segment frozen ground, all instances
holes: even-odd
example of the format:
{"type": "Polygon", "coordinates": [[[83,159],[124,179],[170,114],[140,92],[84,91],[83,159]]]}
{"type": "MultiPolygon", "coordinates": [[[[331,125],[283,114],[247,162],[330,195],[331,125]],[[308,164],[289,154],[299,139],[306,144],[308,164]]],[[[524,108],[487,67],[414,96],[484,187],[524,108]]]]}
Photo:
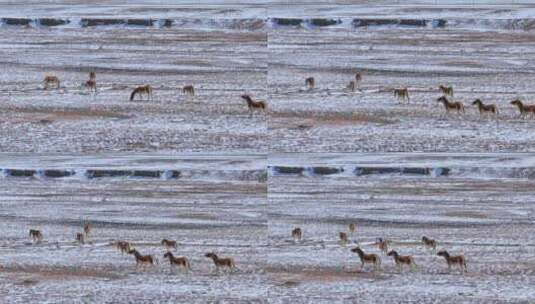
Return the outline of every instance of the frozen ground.
{"type": "Polygon", "coordinates": [[[0,77],[0,147],[3,152],[80,152],[85,153],[113,151],[265,151],[266,116],[262,112],[250,115],[240,95],[246,92],[259,99],[266,99],[267,51],[267,35],[263,27],[264,20],[238,20],[218,26],[207,20],[174,26],[170,28],[109,26],[82,28],[73,23],[56,27],[1,26],[0,31],[0,54],[4,73],[0,77]],[[147,83],[154,87],[153,101],[128,101],[130,93],[134,87],[147,83]],[[92,97],[81,85],[93,68],[97,74],[98,95],[92,97]],[[46,74],[56,74],[62,82],[59,90],[44,91],[41,82],[46,74]],[[189,98],[183,95],[180,89],[187,84],[195,85],[197,97],[189,98]]]}
{"type": "MultiPolygon", "coordinates": [[[[107,169],[176,169],[184,171],[195,171],[199,174],[169,180],[144,178],[99,178],[90,180],[76,177],[62,178],[18,177],[6,176],[0,179],[1,217],[0,256],[0,303],[40,303],[45,302],[64,303],[171,302],[176,303],[237,302],[256,303],[265,302],[267,282],[264,272],[266,261],[265,249],[267,244],[266,183],[262,179],[245,178],[240,174],[242,165],[251,170],[260,167],[265,168],[265,164],[255,156],[229,157],[202,155],[168,157],[154,156],[132,156],[125,162],[119,157],[79,157],[75,162],[69,157],[27,157],[30,168],[98,168],[108,163],[107,169]],[[189,275],[180,272],[170,273],[169,266],[162,256],[166,251],[159,243],[163,238],[176,239],[180,244],[174,254],[188,256],[192,265],[192,271],[189,275]],[[161,264],[146,270],[136,270],[134,257],[120,254],[112,244],[116,240],[129,240],[143,254],[155,254],[161,264]],[[210,251],[216,251],[222,256],[233,256],[239,269],[231,275],[213,273],[213,263],[202,255],[210,251]],[[81,232],[83,220],[90,220],[95,229],[87,245],[79,246],[73,241],[75,233],[81,232]],[[44,240],[39,244],[32,244],[27,234],[30,228],[42,229],[44,240]],[[210,174],[206,172],[225,171],[225,175],[210,174]],[[55,166],[49,165],[52,158],[56,159],[55,166]]],[[[11,161],[4,157],[1,162],[4,167],[21,168],[22,157],[11,161]]]]}
{"type": "MultiPolygon", "coordinates": [[[[270,173],[268,188],[269,265],[268,272],[272,286],[268,291],[273,303],[526,303],[535,302],[535,293],[531,287],[535,282],[535,241],[532,231],[535,226],[533,193],[534,177],[513,177],[498,172],[509,168],[501,165],[502,159],[495,155],[471,155],[483,159],[483,167],[494,167],[495,171],[482,171],[466,165],[470,157],[455,156],[421,155],[422,161],[413,156],[367,155],[363,158],[349,155],[332,155],[332,163],[327,155],[293,155],[295,166],[351,167],[351,165],[388,168],[399,168],[407,165],[412,168],[445,166],[458,167],[447,176],[408,174],[373,174],[357,176],[352,173],[327,175],[270,173]],[[358,257],[349,251],[357,242],[366,252],[381,253],[373,244],[378,237],[392,239],[391,247],[401,253],[413,255],[419,267],[415,272],[398,273],[391,258],[381,254],[383,266],[381,272],[373,273],[370,268],[360,269],[358,257]],[[449,273],[443,258],[433,255],[422,247],[420,240],[423,235],[435,238],[439,243],[438,249],[447,249],[451,254],[464,253],[468,262],[468,273],[464,275],[455,270],[449,273]],[[353,243],[344,247],[338,241],[338,232],[348,230],[347,225],[353,222],[357,224],[357,233],[351,238],[353,243]],[[303,242],[295,244],[289,234],[294,227],[302,227],[304,236],[303,242]],[[387,159],[398,158],[399,162],[386,163],[387,159]]],[[[270,157],[270,166],[289,166],[293,157],[289,154],[270,157]]]]}
{"type": "Polygon", "coordinates": [[[437,22],[427,21],[426,26],[409,26],[395,25],[354,27],[351,19],[341,18],[342,24],[317,28],[304,22],[297,26],[271,25],[269,32],[269,99],[271,108],[269,121],[270,149],[279,152],[315,152],[370,151],[393,152],[399,151],[458,152],[499,151],[532,151],[535,138],[533,131],[534,119],[525,120],[519,119],[517,110],[509,102],[518,97],[532,105],[534,101],[534,92],[531,85],[535,79],[533,60],[535,47],[535,33],[529,20],[446,20],[443,28],[437,22]],[[466,108],[466,115],[445,115],[445,109],[435,100],[442,95],[437,88],[441,84],[453,86],[456,100],[463,102],[466,108]],[[499,120],[480,117],[472,103],[478,97],[486,103],[495,103],[500,111],[499,120]],[[352,93],[343,90],[358,70],[364,74],[360,92],[352,93]],[[393,98],[392,89],[407,86],[410,93],[410,104],[402,104],[393,98]],[[316,77],[316,89],[307,92],[304,87],[304,79],[310,76],[316,77]]]}

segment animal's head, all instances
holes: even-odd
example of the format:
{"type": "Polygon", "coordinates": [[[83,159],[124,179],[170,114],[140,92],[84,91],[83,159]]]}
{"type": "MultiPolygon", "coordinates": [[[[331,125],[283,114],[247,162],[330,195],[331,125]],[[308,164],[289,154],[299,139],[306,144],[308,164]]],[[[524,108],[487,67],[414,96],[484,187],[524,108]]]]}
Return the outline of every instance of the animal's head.
{"type": "Polygon", "coordinates": [[[422,242],[423,240],[424,242],[428,240],[429,239],[425,236],[423,236],[422,238],[422,242]]]}
{"type": "Polygon", "coordinates": [[[128,254],[136,254],[137,252],[137,250],[133,248],[128,250],[128,254]]]}
{"type": "Polygon", "coordinates": [[[210,258],[217,258],[217,255],[215,253],[211,252],[208,253],[207,254],[206,252],[205,257],[210,258]]]}
{"type": "Polygon", "coordinates": [[[439,256],[448,257],[449,255],[447,251],[443,250],[441,252],[440,250],[437,254],[437,256],[439,256]]]}
{"type": "Polygon", "coordinates": [[[479,99],[477,99],[473,101],[472,104],[473,105],[482,104],[482,101],[479,99]]]}
{"type": "Polygon", "coordinates": [[[165,258],[172,257],[172,253],[170,252],[168,252],[164,254],[163,257],[165,258]]]}
{"type": "Polygon", "coordinates": [[[397,256],[398,254],[396,251],[392,250],[386,255],[391,256],[397,256]]]}
{"type": "Polygon", "coordinates": [[[351,251],[352,252],[357,253],[361,254],[359,253],[363,253],[363,251],[359,248],[361,247],[354,247],[356,248],[352,248],[351,251]]]}
{"type": "Polygon", "coordinates": [[[167,239],[163,239],[161,242],[162,246],[163,245],[167,243],[167,239]]]}
{"type": "Polygon", "coordinates": [[[442,96],[438,98],[437,101],[440,102],[447,102],[447,100],[445,96],[442,96]]]}
{"type": "Polygon", "coordinates": [[[252,98],[248,95],[246,94],[242,95],[241,94],[241,98],[247,101],[248,101],[252,98]]]}
{"type": "Polygon", "coordinates": [[[520,99],[516,99],[510,102],[512,105],[520,105],[521,103],[520,99]]]}

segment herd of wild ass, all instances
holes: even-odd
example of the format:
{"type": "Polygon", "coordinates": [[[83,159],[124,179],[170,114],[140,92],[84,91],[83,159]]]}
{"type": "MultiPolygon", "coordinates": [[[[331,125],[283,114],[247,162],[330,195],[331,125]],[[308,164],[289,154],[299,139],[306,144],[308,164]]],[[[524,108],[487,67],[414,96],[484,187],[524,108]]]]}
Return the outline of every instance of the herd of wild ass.
{"type": "MultiPolygon", "coordinates": [[[[453,95],[453,87],[449,86],[440,85],[439,90],[443,95],[435,100],[442,104],[448,114],[452,112],[459,114],[465,113],[465,106],[460,101],[452,101],[453,95]]],[[[488,115],[493,115],[497,120],[499,112],[496,104],[486,104],[479,98],[470,103],[474,106],[476,106],[481,116],[488,115]]],[[[152,99],[153,88],[148,84],[137,86],[132,90],[129,100],[132,101],[138,96],[142,101],[145,94],[148,101],[152,99]]],[[[535,105],[526,105],[518,98],[509,102],[518,109],[520,117],[524,118],[529,115],[535,117],[535,105]]],[[[246,102],[248,109],[251,113],[256,110],[266,110],[266,101],[255,100],[249,95],[245,94],[240,97],[246,102]]],[[[397,88],[392,90],[394,97],[402,102],[406,101],[408,103],[410,100],[409,91],[407,87],[397,88]]],[[[55,88],[60,88],[60,81],[58,77],[53,75],[46,75],[43,81],[44,85],[44,89],[55,88]]],[[[362,73],[356,73],[345,89],[354,92],[358,90],[363,78],[362,73]]],[[[96,76],[95,72],[90,72],[89,79],[83,85],[91,92],[96,94],[97,88],[96,76]]],[[[193,85],[187,85],[181,88],[182,93],[188,96],[195,96],[195,89],[193,85]]],[[[312,77],[305,78],[305,85],[308,90],[312,90],[316,88],[316,80],[312,77]]]]}
{"type": "MultiPolygon", "coordinates": [[[[113,243],[114,246],[123,254],[128,254],[133,255],[136,263],[136,268],[148,266],[153,266],[158,263],[158,259],[153,255],[142,255],[138,250],[134,248],[133,244],[127,241],[121,240],[113,243]]],[[[162,239],[161,244],[167,251],[163,254],[163,258],[169,260],[171,271],[175,268],[182,268],[186,273],[191,270],[190,263],[187,257],[181,256],[174,256],[172,250],[178,250],[178,243],[174,240],[162,239]]],[[[216,273],[220,273],[220,269],[226,269],[230,273],[237,269],[233,258],[222,258],[213,252],[208,252],[203,256],[212,260],[215,266],[216,273]]],[[[85,244],[93,230],[92,225],[87,221],[83,226],[83,232],[76,233],[75,240],[78,244],[85,244]]],[[[29,229],[29,236],[33,242],[38,243],[42,241],[44,237],[42,231],[35,229],[29,229]]]]}
{"type": "MultiPolygon", "coordinates": [[[[456,112],[458,114],[465,113],[465,108],[462,102],[452,101],[453,95],[453,87],[449,86],[440,85],[438,89],[442,96],[435,100],[444,106],[446,113],[456,112]]],[[[499,114],[497,106],[494,104],[486,104],[479,98],[470,103],[474,106],[476,106],[479,112],[480,116],[491,115],[497,119],[499,114]]],[[[521,118],[525,118],[528,114],[535,117],[535,105],[526,105],[518,98],[510,102],[512,105],[517,107],[521,118]]],[[[407,87],[400,88],[396,88],[392,90],[394,97],[402,102],[406,101],[408,103],[410,100],[409,91],[407,87]]],[[[351,92],[355,92],[358,90],[363,78],[362,73],[356,73],[354,77],[345,88],[347,90],[351,92]]],[[[305,78],[305,85],[308,90],[313,90],[316,86],[316,80],[312,77],[305,78]]]]}
{"type": "MultiPolygon", "coordinates": [[[[409,255],[401,255],[395,250],[389,250],[389,247],[392,241],[382,238],[378,238],[374,244],[386,256],[392,257],[398,271],[402,271],[403,266],[408,266],[411,270],[415,270],[417,266],[413,257],[409,255]]],[[[379,255],[374,253],[366,253],[358,246],[351,249],[350,251],[357,254],[361,262],[361,269],[365,268],[365,264],[372,264],[375,271],[380,270],[381,263],[381,259],[379,255]]],[[[452,256],[445,250],[440,250],[437,254],[445,259],[449,271],[451,271],[452,266],[458,266],[461,272],[462,273],[467,272],[466,260],[463,254],[460,255],[452,256]]],[[[358,226],[354,222],[349,225],[349,232],[339,232],[339,240],[342,245],[345,246],[349,243],[349,235],[354,235],[358,226]]],[[[432,253],[436,253],[438,243],[436,240],[423,236],[421,240],[422,244],[427,250],[431,250],[432,253]]],[[[303,231],[300,227],[296,227],[290,232],[295,243],[300,243],[303,238],[303,231]]]]}
{"type": "MultiPolygon", "coordinates": [[[[417,266],[413,257],[409,255],[401,255],[395,250],[388,250],[392,241],[382,238],[378,238],[374,245],[386,256],[392,257],[398,271],[402,271],[404,266],[408,266],[411,270],[415,270],[417,266]]],[[[153,255],[143,255],[128,241],[121,240],[113,243],[120,252],[133,255],[136,263],[136,269],[140,266],[154,266],[159,260],[153,255]]],[[[167,251],[163,254],[163,258],[168,259],[172,271],[175,267],[182,268],[186,273],[191,270],[190,263],[187,257],[181,256],[174,256],[172,251],[178,249],[178,243],[174,240],[162,239],[161,244],[167,251]]],[[[368,264],[372,264],[375,271],[380,270],[381,263],[381,259],[379,255],[374,253],[366,253],[358,245],[350,250],[358,255],[361,262],[361,270],[368,264]]],[[[236,268],[234,260],[232,257],[220,258],[215,252],[208,252],[203,256],[212,260],[215,266],[216,273],[219,273],[220,269],[227,269],[231,274],[236,268]]],[[[462,274],[467,271],[466,260],[463,254],[452,256],[445,250],[441,250],[437,254],[445,259],[449,272],[453,266],[458,266],[462,274]]],[[[339,238],[341,245],[346,246],[350,241],[350,237],[356,233],[357,226],[354,222],[348,225],[349,232],[339,232],[339,238]]],[[[75,234],[75,243],[84,244],[92,231],[92,227],[90,223],[83,224],[83,231],[75,234]]],[[[423,236],[421,240],[424,247],[435,254],[438,244],[436,240],[423,236]]],[[[37,243],[43,241],[43,233],[39,230],[30,228],[29,233],[30,238],[37,243]]],[[[303,231],[299,226],[291,231],[291,235],[295,243],[300,243],[303,239],[303,231]]]]}
{"type": "MultiPolygon", "coordinates": [[[[129,100],[134,101],[137,95],[141,101],[146,95],[146,100],[152,100],[153,94],[153,90],[152,85],[146,84],[135,87],[131,92],[129,100]]],[[[248,109],[251,113],[255,110],[266,110],[266,105],[265,101],[258,100],[254,100],[250,95],[244,94],[240,97],[246,102],[248,109]]],[[[52,88],[53,89],[60,89],[60,81],[58,77],[54,75],[46,75],[43,81],[45,91],[52,88]]],[[[91,93],[97,94],[97,89],[96,72],[91,71],[89,75],[89,80],[82,84],[82,86],[89,90],[90,94],[91,93]]],[[[193,85],[187,85],[181,88],[181,92],[187,96],[195,96],[195,89],[193,85]]]]}

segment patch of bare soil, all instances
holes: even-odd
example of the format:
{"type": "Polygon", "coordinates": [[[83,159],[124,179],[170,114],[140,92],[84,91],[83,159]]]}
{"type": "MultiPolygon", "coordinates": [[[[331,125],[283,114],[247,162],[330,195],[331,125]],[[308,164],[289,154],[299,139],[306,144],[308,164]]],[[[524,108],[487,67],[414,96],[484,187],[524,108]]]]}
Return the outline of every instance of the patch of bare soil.
{"type": "Polygon", "coordinates": [[[101,109],[81,108],[75,108],[61,109],[45,107],[38,108],[14,108],[6,110],[15,114],[23,114],[21,115],[6,115],[3,121],[13,123],[22,123],[29,122],[47,124],[57,121],[67,121],[96,118],[111,118],[126,119],[131,117],[131,116],[119,113],[114,111],[101,109]]]}
{"type": "Polygon", "coordinates": [[[391,124],[393,122],[381,117],[363,113],[354,112],[350,113],[346,112],[325,112],[301,111],[299,112],[281,112],[273,113],[271,117],[290,119],[292,119],[292,124],[296,128],[306,129],[318,125],[327,125],[336,126],[351,125],[372,123],[377,124],[391,124]]]}
{"type": "Polygon", "coordinates": [[[444,213],[445,216],[454,217],[473,218],[484,219],[489,218],[489,216],[485,214],[479,212],[471,211],[458,211],[454,212],[448,212],[444,213]]]}
{"type": "Polygon", "coordinates": [[[15,265],[11,266],[6,266],[1,268],[0,271],[17,275],[23,275],[28,274],[32,277],[19,282],[24,285],[31,285],[37,281],[46,280],[68,280],[74,278],[95,278],[118,279],[122,277],[120,275],[110,272],[102,270],[82,268],[80,267],[56,266],[46,266],[36,265],[28,266],[15,265]]]}
{"type": "Polygon", "coordinates": [[[370,271],[348,271],[340,268],[326,267],[314,267],[314,269],[300,268],[267,267],[266,270],[270,278],[275,281],[275,284],[279,286],[290,287],[294,287],[304,282],[335,282],[345,280],[365,279],[382,280],[388,279],[387,277],[376,272],[370,271]]]}

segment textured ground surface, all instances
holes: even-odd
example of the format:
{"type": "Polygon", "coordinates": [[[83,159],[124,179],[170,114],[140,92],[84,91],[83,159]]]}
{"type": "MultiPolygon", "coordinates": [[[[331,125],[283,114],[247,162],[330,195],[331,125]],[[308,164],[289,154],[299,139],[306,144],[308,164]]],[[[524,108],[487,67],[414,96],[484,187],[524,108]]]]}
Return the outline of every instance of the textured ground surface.
{"type": "Polygon", "coordinates": [[[363,151],[397,152],[436,151],[458,152],[501,151],[532,151],[535,138],[532,131],[535,121],[519,119],[517,110],[509,103],[516,98],[520,98],[529,104],[533,103],[534,93],[530,85],[535,77],[530,59],[534,53],[533,30],[507,30],[512,24],[506,22],[491,30],[492,25],[458,24],[448,21],[451,27],[439,28],[425,27],[381,26],[352,28],[350,19],[339,26],[316,28],[278,26],[269,32],[269,88],[271,111],[269,121],[270,146],[273,151],[320,152],[363,151]],[[454,100],[464,103],[466,111],[465,115],[445,114],[444,107],[435,100],[442,95],[437,87],[441,84],[454,86],[454,100]],[[470,104],[477,98],[497,105],[499,112],[498,121],[488,115],[481,117],[476,107],[470,104]],[[360,92],[348,92],[345,87],[358,71],[364,74],[360,92]],[[409,104],[401,103],[393,97],[392,89],[408,86],[410,97],[409,104]],[[304,88],[304,79],[312,75],[316,81],[316,88],[310,92],[304,88]]]}
{"type": "MultiPolygon", "coordinates": [[[[75,165],[69,156],[55,162],[76,169],[100,167],[107,163],[107,168],[181,169],[190,173],[177,180],[120,178],[86,179],[79,177],[52,179],[11,177],[1,178],[0,194],[2,202],[0,209],[2,235],[0,239],[0,301],[4,303],[50,302],[61,303],[86,302],[172,302],[205,303],[211,301],[236,302],[264,302],[267,282],[264,272],[267,258],[264,252],[267,243],[266,182],[259,178],[243,176],[241,166],[246,166],[250,169],[263,168],[263,162],[256,157],[224,157],[197,156],[170,158],[154,156],[134,158],[122,161],[117,157],[88,159],[78,158],[75,165]],[[190,258],[192,271],[188,274],[178,271],[171,273],[168,262],[163,259],[164,249],[160,242],[164,237],[180,242],[175,254],[190,258]],[[161,264],[149,269],[136,269],[133,256],[122,254],[111,244],[118,240],[129,240],[143,254],[154,254],[161,264]],[[212,261],[202,255],[210,251],[234,258],[238,269],[232,274],[215,274],[212,261]],[[81,246],[74,242],[75,233],[80,232],[83,220],[92,221],[94,228],[87,244],[81,246]],[[34,245],[28,237],[28,229],[41,229],[45,240],[34,245]]],[[[46,157],[35,161],[36,166],[47,165],[46,157]]],[[[3,159],[1,164],[13,167],[17,164],[3,159]]]]}
{"type": "Polygon", "coordinates": [[[207,29],[200,25],[196,29],[182,28],[121,27],[85,28],[75,27],[45,28],[5,27],[0,29],[0,45],[4,72],[0,77],[0,111],[4,114],[0,118],[0,144],[2,152],[80,152],[85,153],[115,151],[262,151],[267,148],[265,115],[261,113],[250,115],[240,94],[248,93],[257,98],[265,99],[265,87],[267,62],[266,33],[260,29],[255,30],[255,24],[262,27],[262,19],[232,23],[238,28],[207,29]],[[153,101],[129,101],[130,92],[137,86],[146,83],[154,86],[153,101]],[[80,85],[86,81],[91,68],[97,72],[98,95],[92,96],[80,85]],[[55,74],[61,81],[61,89],[44,91],[41,82],[46,74],[55,74]],[[181,88],[187,84],[195,85],[197,95],[193,98],[182,95],[181,88]]]}
{"type": "MultiPolygon", "coordinates": [[[[347,303],[509,303],[529,303],[535,299],[535,295],[530,287],[535,279],[535,242],[531,232],[534,226],[533,179],[524,177],[533,175],[533,167],[521,170],[499,165],[503,160],[482,157],[482,166],[475,168],[459,164],[470,161],[468,157],[448,158],[426,155],[421,162],[411,157],[398,157],[399,162],[386,164],[378,157],[360,158],[347,155],[332,155],[333,163],[323,157],[306,156],[296,163],[349,168],[355,165],[384,168],[448,166],[451,170],[448,176],[439,176],[407,174],[374,174],[357,176],[351,172],[323,176],[311,174],[298,175],[271,173],[269,181],[269,276],[275,286],[269,290],[274,303],[342,302],[347,303]],[[453,254],[464,253],[468,262],[468,273],[462,276],[457,269],[448,272],[445,260],[424,249],[419,241],[425,235],[434,238],[439,242],[438,250],[446,249],[453,254]],[[398,273],[391,258],[382,254],[374,244],[377,237],[390,239],[392,248],[403,254],[412,255],[419,267],[416,271],[398,273]],[[382,261],[382,270],[374,274],[370,266],[361,270],[358,256],[349,251],[357,242],[365,252],[380,254],[382,261]],[[352,243],[344,247],[338,242],[338,232],[348,232],[348,223],[357,223],[357,233],[351,237],[352,243]],[[302,227],[304,237],[302,243],[294,243],[289,233],[294,227],[302,227]]],[[[274,165],[288,165],[289,156],[275,157],[269,162],[274,165]]]]}

